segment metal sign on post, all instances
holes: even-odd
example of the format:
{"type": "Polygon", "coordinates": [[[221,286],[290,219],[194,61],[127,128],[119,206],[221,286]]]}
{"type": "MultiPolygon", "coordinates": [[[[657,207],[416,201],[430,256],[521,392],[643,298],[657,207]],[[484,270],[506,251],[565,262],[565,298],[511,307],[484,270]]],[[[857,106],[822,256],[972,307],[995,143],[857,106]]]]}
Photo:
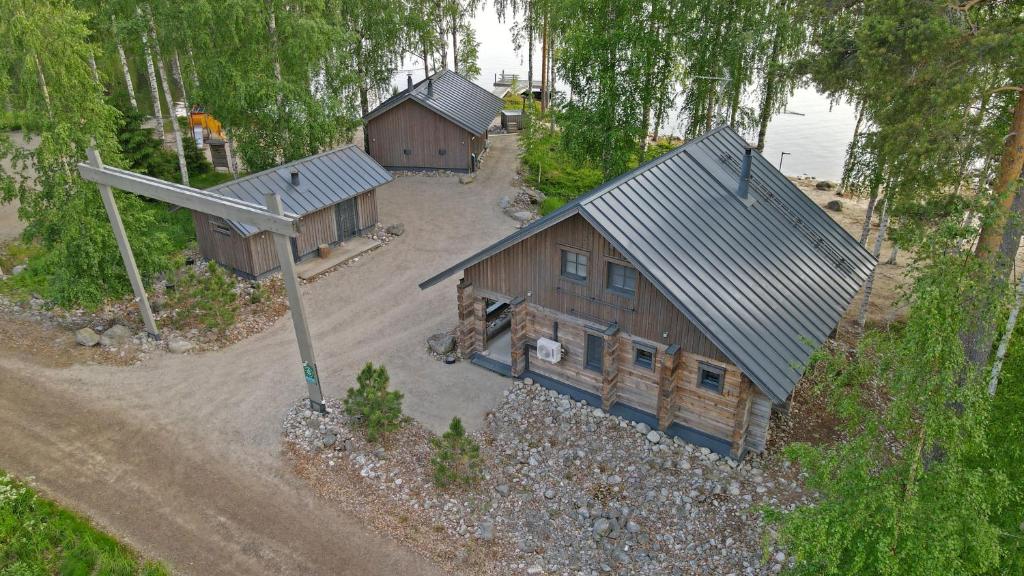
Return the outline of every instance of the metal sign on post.
{"type": "Polygon", "coordinates": [[[86,151],[90,162],[78,164],[79,173],[84,180],[97,183],[143,318],[147,331],[155,337],[159,334],[111,188],[115,188],[215,216],[248,224],[272,234],[286,288],[309,397],[311,409],[322,413],[326,411],[322,395],[313,346],[301,298],[290,241],[299,232],[299,220],[297,216],[285,212],[279,196],[270,193],[266,197],[266,207],[120,169],[104,166],[98,152],[92,146],[86,151]]]}

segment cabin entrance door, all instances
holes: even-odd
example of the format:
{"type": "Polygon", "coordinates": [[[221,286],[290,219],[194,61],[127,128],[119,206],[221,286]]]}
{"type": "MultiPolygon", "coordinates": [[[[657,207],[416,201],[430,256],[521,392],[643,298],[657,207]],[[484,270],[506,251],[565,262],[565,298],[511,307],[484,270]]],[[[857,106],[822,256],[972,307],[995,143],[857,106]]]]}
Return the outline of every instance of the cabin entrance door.
{"type": "Polygon", "coordinates": [[[343,242],[355,236],[358,232],[359,228],[358,217],[355,198],[351,198],[336,205],[335,212],[337,228],[338,241],[343,242]]]}

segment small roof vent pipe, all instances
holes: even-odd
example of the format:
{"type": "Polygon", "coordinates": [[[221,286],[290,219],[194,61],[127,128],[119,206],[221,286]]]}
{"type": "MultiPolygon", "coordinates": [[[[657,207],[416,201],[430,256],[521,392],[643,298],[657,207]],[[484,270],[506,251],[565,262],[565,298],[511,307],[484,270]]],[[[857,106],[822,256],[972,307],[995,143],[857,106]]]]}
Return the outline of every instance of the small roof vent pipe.
{"type": "Polygon", "coordinates": [[[428,97],[433,95],[433,80],[434,79],[430,78],[427,81],[427,93],[428,97]]]}
{"type": "Polygon", "coordinates": [[[407,90],[411,92],[413,85],[412,75],[411,74],[407,74],[407,90]]]}
{"type": "Polygon", "coordinates": [[[752,149],[749,145],[744,147],[744,156],[742,162],[738,186],[736,193],[739,199],[748,205],[750,204],[749,187],[751,176],[752,149]]]}
{"type": "Polygon", "coordinates": [[[300,176],[299,172],[297,168],[292,168],[290,174],[291,185],[298,188],[300,181],[300,176]]]}

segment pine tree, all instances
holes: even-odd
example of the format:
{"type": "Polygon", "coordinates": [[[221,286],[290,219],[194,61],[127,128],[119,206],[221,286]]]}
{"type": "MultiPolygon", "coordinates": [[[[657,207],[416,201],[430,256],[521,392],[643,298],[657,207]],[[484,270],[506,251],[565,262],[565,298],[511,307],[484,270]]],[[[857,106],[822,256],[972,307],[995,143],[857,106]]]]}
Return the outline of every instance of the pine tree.
{"type": "Polygon", "coordinates": [[[367,441],[375,442],[383,436],[399,429],[404,421],[401,405],[403,397],[401,392],[388,390],[389,378],[388,372],[383,365],[376,367],[371,363],[367,363],[357,376],[357,387],[349,389],[343,402],[346,414],[358,419],[359,424],[365,428],[367,441]]]}
{"type": "Polygon", "coordinates": [[[434,483],[443,489],[454,484],[466,486],[479,482],[481,465],[479,450],[479,446],[471,437],[467,436],[464,426],[458,417],[453,417],[448,430],[440,437],[434,438],[431,442],[434,449],[434,455],[431,460],[434,483]]]}

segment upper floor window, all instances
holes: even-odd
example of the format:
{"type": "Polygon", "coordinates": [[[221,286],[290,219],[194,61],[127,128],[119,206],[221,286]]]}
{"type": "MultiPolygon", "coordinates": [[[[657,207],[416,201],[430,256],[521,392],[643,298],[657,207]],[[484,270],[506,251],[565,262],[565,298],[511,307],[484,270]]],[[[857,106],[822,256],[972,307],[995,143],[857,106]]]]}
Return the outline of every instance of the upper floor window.
{"type": "Polygon", "coordinates": [[[211,216],[209,221],[211,229],[215,232],[222,235],[229,236],[231,235],[231,228],[227,221],[219,217],[211,216]]]}
{"type": "Polygon", "coordinates": [[[631,297],[635,296],[638,275],[636,269],[625,265],[609,262],[607,273],[607,289],[625,296],[631,297]]]}
{"type": "Polygon", "coordinates": [[[571,250],[561,249],[561,272],[562,276],[573,280],[582,281],[586,281],[588,274],[588,258],[587,254],[571,250]]]}

